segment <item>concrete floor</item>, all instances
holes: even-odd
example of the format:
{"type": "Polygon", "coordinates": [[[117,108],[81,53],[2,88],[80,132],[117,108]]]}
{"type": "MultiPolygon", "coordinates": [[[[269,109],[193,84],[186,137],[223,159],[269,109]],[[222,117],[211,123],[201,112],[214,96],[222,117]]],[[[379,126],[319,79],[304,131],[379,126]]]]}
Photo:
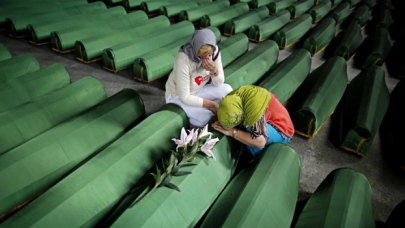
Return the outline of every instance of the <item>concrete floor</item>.
{"type": "MultiPolygon", "coordinates": [[[[384,223],[396,205],[405,199],[405,173],[392,167],[383,160],[382,155],[383,150],[379,133],[376,137],[368,156],[362,158],[352,153],[341,150],[333,143],[336,132],[332,124],[337,115],[333,114],[332,118],[328,119],[315,138],[307,139],[296,135],[289,144],[299,153],[301,160],[301,171],[299,200],[301,201],[309,197],[332,170],[342,167],[352,168],[365,174],[371,183],[373,192],[372,199],[375,220],[384,223]]],[[[74,53],[60,54],[51,50],[50,46],[46,45],[38,47],[28,43],[26,39],[13,39],[3,32],[0,36],[0,43],[4,44],[14,56],[31,52],[43,68],[53,63],[59,63],[65,67],[70,75],[73,82],[78,80],[87,75],[96,76],[103,84],[109,97],[124,88],[132,88],[138,92],[144,100],[147,114],[148,115],[158,110],[165,103],[164,94],[167,76],[148,84],[135,81],[132,77],[132,70],[128,69],[115,74],[102,69],[100,62],[85,64],[75,60],[74,53]]],[[[349,82],[361,71],[353,66],[352,60],[348,64],[348,80],[349,82]]],[[[312,70],[320,66],[325,60],[322,53],[312,58],[312,70]]],[[[391,92],[399,81],[386,74],[386,82],[391,92]]],[[[294,47],[280,51],[279,62],[291,54],[294,47]]],[[[250,43],[250,49],[257,45],[250,43]]]]}

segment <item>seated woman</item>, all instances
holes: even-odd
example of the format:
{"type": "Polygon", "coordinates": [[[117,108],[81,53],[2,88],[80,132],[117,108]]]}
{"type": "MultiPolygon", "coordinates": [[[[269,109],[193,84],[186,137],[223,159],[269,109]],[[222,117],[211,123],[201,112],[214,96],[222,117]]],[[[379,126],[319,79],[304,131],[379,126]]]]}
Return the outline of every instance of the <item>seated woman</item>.
{"type": "Polygon", "coordinates": [[[264,148],[265,146],[275,142],[288,143],[294,134],[294,128],[288,112],[282,104],[278,100],[276,96],[265,89],[257,86],[247,85],[239,88],[229,93],[220,103],[217,114],[219,119],[211,125],[213,128],[225,135],[233,137],[243,144],[241,151],[242,155],[249,154],[252,158],[256,158],[264,148]]]}
{"type": "Polygon", "coordinates": [[[176,57],[173,69],[166,83],[166,103],[174,103],[183,108],[190,120],[190,124],[202,128],[217,111],[220,101],[232,90],[231,86],[224,84],[224,74],[221,59],[221,54],[216,45],[216,38],[214,33],[208,29],[195,31],[190,41],[182,46],[176,57]],[[206,84],[211,79],[213,84],[206,84]]]}

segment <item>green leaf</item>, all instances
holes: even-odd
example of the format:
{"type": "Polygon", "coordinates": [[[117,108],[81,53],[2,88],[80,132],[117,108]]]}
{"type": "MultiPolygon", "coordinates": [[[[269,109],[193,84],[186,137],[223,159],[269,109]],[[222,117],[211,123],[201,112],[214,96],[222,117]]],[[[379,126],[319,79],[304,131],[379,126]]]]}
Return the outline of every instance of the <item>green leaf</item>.
{"type": "Polygon", "coordinates": [[[174,174],[178,172],[179,168],[178,166],[174,166],[171,172],[171,174],[174,174]]]}
{"type": "Polygon", "coordinates": [[[190,163],[186,163],[182,165],[182,167],[191,166],[197,165],[198,164],[190,163]]]}
{"type": "Polygon", "coordinates": [[[165,166],[163,158],[162,159],[162,165],[164,171],[166,169],[165,166]]]}
{"type": "Polygon", "coordinates": [[[161,183],[162,179],[161,181],[161,172],[157,165],[156,164],[157,173],[156,174],[157,178],[156,179],[156,183],[161,183]]]}
{"type": "Polygon", "coordinates": [[[176,173],[172,175],[175,176],[182,176],[192,174],[192,172],[186,171],[179,171],[176,173]]]}
{"type": "Polygon", "coordinates": [[[168,175],[162,182],[159,186],[164,186],[168,184],[169,184],[172,179],[172,175],[168,175]]]}
{"type": "Polygon", "coordinates": [[[191,157],[191,158],[186,161],[188,162],[192,162],[198,157],[191,157]]]}
{"type": "Polygon", "coordinates": [[[175,190],[179,191],[180,193],[180,189],[175,185],[171,183],[167,183],[169,184],[164,185],[175,190]]]}
{"type": "Polygon", "coordinates": [[[150,173],[150,176],[151,174],[154,178],[156,183],[157,183],[157,175],[153,173],[150,173]]]}

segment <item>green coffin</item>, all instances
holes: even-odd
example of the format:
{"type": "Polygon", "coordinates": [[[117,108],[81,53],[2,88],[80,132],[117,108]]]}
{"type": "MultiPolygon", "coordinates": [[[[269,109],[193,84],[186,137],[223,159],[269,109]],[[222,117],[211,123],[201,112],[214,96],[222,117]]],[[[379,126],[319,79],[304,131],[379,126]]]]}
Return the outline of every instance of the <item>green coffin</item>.
{"type": "Polygon", "coordinates": [[[337,7],[340,3],[344,1],[345,0],[331,0],[332,4],[332,8],[333,8],[337,7]]]}
{"type": "Polygon", "coordinates": [[[108,70],[115,72],[117,72],[131,66],[134,63],[135,59],[140,57],[150,52],[174,42],[181,38],[188,36],[190,39],[194,31],[194,27],[192,23],[187,21],[185,21],[173,25],[169,27],[154,32],[142,37],[108,48],[103,51],[103,67],[108,70]]]}
{"type": "Polygon", "coordinates": [[[30,101],[34,100],[36,98],[53,91],[61,88],[70,84],[70,77],[67,71],[62,65],[55,63],[45,68],[29,73],[17,78],[9,80],[0,84],[0,113],[30,101]]]}
{"type": "Polygon", "coordinates": [[[266,148],[260,160],[250,165],[244,169],[235,177],[221,194],[209,212],[201,227],[267,227],[290,228],[296,206],[296,202],[298,195],[300,171],[300,156],[290,147],[280,143],[273,143],[266,148]]]}
{"type": "Polygon", "coordinates": [[[251,9],[255,9],[260,7],[269,5],[271,3],[275,1],[273,0],[251,0],[249,3],[249,5],[251,9]]]}
{"type": "Polygon", "coordinates": [[[288,8],[296,2],[296,0],[274,0],[268,5],[266,6],[269,8],[269,12],[270,14],[274,14],[284,9],[287,9],[289,12],[288,8]]]}
{"type": "Polygon", "coordinates": [[[272,16],[265,19],[261,21],[250,27],[249,31],[248,32],[249,40],[257,42],[261,42],[267,39],[279,30],[290,21],[290,15],[289,11],[285,10],[281,10],[272,16]]]}
{"type": "Polygon", "coordinates": [[[211,30],[214,34],[215,35],[217,44],[219,44],[221,41],[221,32],[217,27],[209,26],[211,27],[207,27],[207,29],[211,30]]]}
{"type": "Polygon", "coordinates": [[[283,103],[289,99],[303,82],[309,74],[311,69],[311,55],[307,50],[303,49],[298,49],[293,52],[290,56],[276,66],[275,70],[267,73],[263,76],[263,79],[258,86],[262,87],[275,94],[280,102],[283,103]]]}
{"type": "Polygon", "coordinates": [[[0,42],[0,62],[4,60],[12,58],[11,54],[10,53],[6,47],[2,44],[0,42]]]}
{"type": "MultiPolygon", "coordinates": [[[[237,144],[232,138],[216,133],[213,137],[217,137],[221,140],[213,147],[213,152],[217,159],[207,158],[201,154],[197,154],[197,158],[193,163],[197,165],[181,168],[180,170],[192,172],[189,176],[173,177],[171,182],[180,188],[181,192],[165,187],[158,188],[141,202],[134,206],[115,213],[122,214],[117,218],[112,218],[108,222],[113,224],[109,227],[158,227],[165,221],[164,227],[194,227],[209,208],[230,180],[234,170],[238,156],[237,144]]],[[[136,199],[130,194],[129,198],[136,199]]],[[[153,178],[149,179],[153,184],[153,178]]]]}
{"type": "Polygon", "coordinates": [[[389,72],[390,76],[400,78],[405,78],[405,55],[403,54],[405,51],[405,41],[401,41],[397,40],[393,45],[387,57],[386,64],[387,68],[389,72]]]}
{"type": "Polygon", "coordinates": [[[291,17],[291,18],[295,18],[299,17],[305,13],[309,10],[314,6],[315,0],[301,0],[291,5],[288,9],[290,11],[291,17]]]}
{"type": "Polygon", "coordinates": [[[187,2],[189,0],[155,0],[151,1],[143,1],[140,6],[140,8],[148,14],[153,14],[158,13],[155,11],[159,11],[160,7],[172,4],[183,2],[187,2]]]}
{"type": "Polygon", "coordinates": [[[292,45],[299,41],[310,29],[312,25],[312,18],[309,14],[305,14],[300,17],[290,22],[284,27],[276,33],[274,37],[274,41],[276,41],[280,48],[287,48],[292,45]]]}
{"type": "Polygon", "coordinates": [[[394,7],[391,1],[392,0],[380,0],[377,2],[381,5],[379,6],[382,7],[390,11],[392,11],[394,7]]]}
{"type": "Polygon", "coordinates": [[[28,33],[30,42],[39,45],[43,44],[50,41],[51,32],[60,30],[68,28],[74,28],[78,26],[82,26],[97,21],[107,19],[114,16],[121,15],[125,15],[126,13],[125,9],[121,6],[117,6],[106,10],[97,10],[90,13],[85,14],[56,20],[46,23],[39,23],[29,24],[27,28],[28,28],[28,33]]]}
{"type": "Polygon", "coordinates": [[[28,53],[1,61],[0,62],[0,83],[2,83],[8,80],[19,77],[25,74],[39,70],[40,68],[39,64],[35,57],[28,53]]]}
{"type": "Polygon", "coordinates": [[[49,189],[70,171],[81,163],[94,153],[98,152],[106,145],[110,142],[120,137],[126,130],[142,120],[145,116],[145,112],[143,102],[139,95],[134,91],[129,89],[124,89],[95,107],[87,111],[81,115],[71,119],[44,133],[0,157],[0,183],[9,187],[0,189],[0,214],[6,213],[22,204],[32,200],[36,196],[49,189]]]}
{"type": "Polygon", "coordinates": [[[363,29],[366,26],[370,19],[370,17],[369,8],[366,6],[364,5],[360,7],[355,10],[353,18],[351,22],[352,23],[356,23],[360,25],[363,29]]]}
{"type": "Polygon", "coordinates": [[[263,6],[262,6],[242,15],[232,19],[228,20],[225,24],[224,31],[224,35],[231,36],[237,33],[243,32],[247,30],[253,25],[259,22],[269,16],[269,11],[267,7],[263,6]]]}
{"type": "Polygon", "coordinates": [[[189,9],[196,8],[201,5],[207,4],[212,2],[212,0],[192,0],[194,1],[179,2],[181,3],[172,4],[160,7],[159,12],[160,15],[164,15],[168,17],[169,18],[178,17],[181,12],[181,11],[189,9]]]}
{"type": "Polygon", "coordinates": [[[103,0],[107,5],[111,7],[112,6],[119,4],[122,4],[123,0],[103,0]]]}
{"type": "Polygon", "coordinates": [[[377,21],[377,23],[376,27],[379,28],[383,28],[387,30],[388,30],[392,23],[392,20],[390,15],[390,11],[386,9],[381,9],[381,10],[376,17],[377,21]]]}
{"type": "Polygon", "coordinates": [[[342,2],[333,10],[329,16],[335,20],[337,25],[340,25],[351,13],[350,8],[350,4],[347,2],[342,2]]]}
{"type": "Polygon", "coordinates": [[[6,19],[7,26],[8,28],[8,32],[15,36],[19,36],[26,35],[27,31],[27,25],[32,24],[48,23],[57,20],[64,18],[68,18],[71,16],[77,16],[77,15],[90,13],[97,10],[107,9],[106,5],[102,2],[95,2],[84,5],[78,6],[52,11],[45,13],[37,15],[36,14],[32,15],[23,15],[11,16],[6,19]]]}
{"type": "Polygon", "coordinates": [[[233,89],[237,89],[241,86],[254,84],[277,62],[279,51],[277,44],[273,40],[268,40],[259,44],[254,48],[233,62],[228,66],[224,70],[225,79],[225,83],[229,84],[233,89]]]}
{"type": "Polygon", "coordinates": [[[131,26],[127,28],[123,28],[116,32],[112,34],[108,32],[102,36],[94,36],[86,38],[76,41],[75,45],[75,49],[76,59],[83,62],[87,63],[99,60],[101,57],[103,50],[110,47],[133,40],[135,39],[170,26],[170,21],[164,16],[160,16],[144,21],[137,26],[131,26]]]}
{"type": "MultiPolygon", "coordinates": [[[[145,82],[150,82],[160,78],[168,74],[172,71],[175,60],[181,46],[188,42],[190,39],[190,35],[185,37],[181,38],[176,41],[165,46],[148,53],[136,59],[135,60],[133,66],[133,73],[134,79],[145,82]]],[[[209,27],[208,29],[212,30],[216,34],[217,42],[220,40],[220,34],[219,30],[215,27],[209,27]]],[[[222,48],[220,52],[223,52],[222,48]]]]}
{"type": "Polygon", "coordinates": [[[341,124],[341,147],[346,150],[350,151],[363,156],[367,155],[370,148],[381,123],[387,110],[389,102],[389,91],[385,82],[385,73],[384,69],[378,66],[370,66],[353,79],[347,88],[345,107],[341,124]]]}
{"type": "Polygon", "coordinates": [[[381,28],[376,28],[374,34],[371,35],[366,38],[363,43],[364,43],[363,47],[361,47],[361,52],[360,57],[365,55],[365,58],[362,58],[363,66],[363,68],[365,68],[372,65],[377,65],[381,66],[384,63],[387,56],[390,51],[391,47],[391,44],[388,38],[388,33],[385,29],[381,28]]]}
{"type": "Polygon", "coordinates": [[[331,172],[319,186],[306,204],[298,219],[295,228],[322,227],[333,227],[350,228],[354,226],[360,228],[375,228],[375,223],[373,215],[371,198],[372,194],[371,185],[365,175],[352,169],[342,168],[331,172]]]}
{"type": "Polygon", "coordinates": [[[357,4],[358,6],[361,1],[362,0],[360,0],[344,0],[350,4],[350,8],[352,9],[356,8],[357,4]]]}
{"type": "Polygon", "coordinates": [[[124,29],[128,30],[128,28],[137,26],[149,19],[145,12],[141,11],[133,13],[115,16],[111,17],[106,20],[101,20],[88,25],[78,26],[71,28],[64,29],[52,32],[51,35],[51,42],[53,50],[64,53],[71,50],[75,48],[75,41],[95,36],[101,36],[112,33],[116,33],[120,30],[124,29]]]}
{"type": "Polygon", "coordinates": [[[105,99],[106,95],[103,86],[100,81],[93,77],[88,76],[61,89],[47,94],[36,99],[28,103],[0,113],[0,155],[15,147],[24,143],[31,139],[65,121],[73,116],[78,114],[95,105],[105,99]]]}
{"type": "Polygon", "coordinates": [[[149,1],[147,0],[123,0],[123,5],[127,11],[130,11],[139,9],[142,2],[145,1],[149,1]]]}
{"type": "Polygon", "coordinates": [[[364,2],[364,6],[365,4],[371,11],[377,4],[378,3],[374,0],[365,0],[364,2]]]}
{"type": "Polygon", "coordinates": [[[295,132],[306,137],[310,138],[314,137],[321,128],[323,124],[334,111],[336,107],[343,95],[347,85],[347,71],[346,62],[344,58],[337,56],[335,56],[330,58],[322,65],[313,71],[311,73],[303,84],[303,89],[300,95],[301,101],[299,107],[293,117],[293,121],[295,129],[295,132]]]}
{"type": "Polygon", "coordinates": [[[181,108],[173,104],[163,106],[161,110],[151,115],[135,127],[59,182],[46,192],[3,223],[3,227],[48,227],[50,223],[54,227],[65,228],[78,227],[94,227],[120,200],[156,162],[160,161],[162,157],[175,147],[171,139],[179,137],[181,128],[188,125],[188,118],[181,108]]]}
{"type": "Polygon", "coordinates": [[[225,0],[226,1],[217,1],[193,8],[181,11],[179,15],[179,21],[183,21],[186,20],[190,21],[194,23],[196,22],[198,23],[203,16],[209,12],[215,12],[228,8],[230,5],[229,1],[225,0]]]}
{"type": "Polygon", "coordinates": [[[172,71],[175,60],[181,46],[188,42],[190,40],[190,36],[185,36],[187,37],[178,38],[178,40],[174,42],[150,52],[138,58],[136,58],[133,64],[133,73],[134,79],[144,82],[151,82],[162,77],[167,75],[172,71]]]}
{"type": "Polygon", "coordinates": [[[404,199],[401,203],[396,206],[388,218],[385,224],[385,227],[388,228],[394,228],[403,227],[405,226],[405,222],[403,216],[405,213],[405,201],[404,199]]]}
{"type": "Polygon", "coordinates": [[[225,40],[219,44],[218,43],[218,48],[219,46],[221,52],[222,64],[224,68],[231,64],[233,62],[238,58],[248,51],[249,45],[249,41],[246,35],[241,33],[239,33],[225,40]]]}
{"type": "Polygon", "coordinates": [[[361,32],[361,26],[356,23],[353,24],[349,25],[349,27],[344,31],[340,35],[339,33],[338,37],[341,38],[341,42],[338,45],[335,50],[334,55],[343,57],[344,58],[348,61],[354,56],[357,50],[363,41],[363,38],[361,32]]]}
{"type": "Polygon", "coordinates": [[[313,7],[309,10],[309,14],[312,16],[314,24],[315,23],[317,23],[331,11],[331,9],[332,9],[330,0],[324,0],[324,1],[313,7]]]}
{"type": "Polygon", "coordinates": [[[247,3],[238,3],[236,4],[218,11],[212,13],[210,12],[206,14],[201,18],[200,25],[201,28],[205,28],[209,26],[214,26],[216,27],[224,25],[227,21],[242,15],[250,11],[247,3]]]}
{"type": "Polygon", "coordinates": [[[330,18],[325,18],[313,31],[305,41],[303,47],[303,48],[308,50],[311,54],[313,56],[317,55],[320,52],[329,45],[329,44],[335,36],[336,27],[336,23],[334,19],[330,18]]]}

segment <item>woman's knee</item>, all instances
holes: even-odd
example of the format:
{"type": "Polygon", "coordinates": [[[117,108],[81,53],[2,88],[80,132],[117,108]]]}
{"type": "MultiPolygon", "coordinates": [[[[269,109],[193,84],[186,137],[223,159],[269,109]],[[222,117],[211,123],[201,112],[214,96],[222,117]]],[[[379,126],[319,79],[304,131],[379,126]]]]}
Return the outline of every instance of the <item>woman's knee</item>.
{"type": "Polygon", "coordinates": [[[229,92],[233,91],[233,88],[228,84],[224,84],[220,87],[222,87],[221,89],[225,97],[229,92]]]}

